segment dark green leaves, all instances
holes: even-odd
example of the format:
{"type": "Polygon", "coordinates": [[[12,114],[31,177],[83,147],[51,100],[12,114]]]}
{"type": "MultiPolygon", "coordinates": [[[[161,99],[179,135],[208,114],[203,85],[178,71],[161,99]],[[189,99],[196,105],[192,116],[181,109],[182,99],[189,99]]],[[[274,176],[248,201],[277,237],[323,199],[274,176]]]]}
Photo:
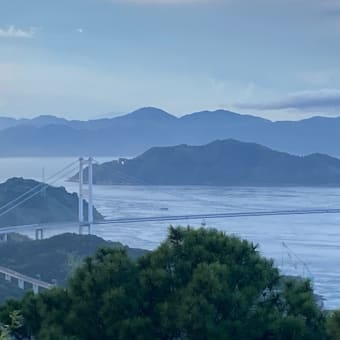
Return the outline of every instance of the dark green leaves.
{"type": "MultiPolygon", "coordinates": [[[[310,283],[299,279],[288,280],[281,277],[271,261],[260,256],[256,246],[215,230],[183,228],[174,228],[170,227],[168,238],[160,247],[135,261],[131,260],[124,250],[100,249],[94,257],[86,259],[82,267],[77,270],[66,290],[57,289],[35,296],[29,295],[20,303],[9,302],[0,312],[1,320],[5,320],[11,310],[20,309],[25,320],[22,330],[23,335],[35,334],[40,339],[68,339],[72,340],[119,339],[301,339],[326,339],[324,314],[316,303],[310,283]]],[[[332,318],[330,329],[336,335],[336,318],[332,318]]]]}

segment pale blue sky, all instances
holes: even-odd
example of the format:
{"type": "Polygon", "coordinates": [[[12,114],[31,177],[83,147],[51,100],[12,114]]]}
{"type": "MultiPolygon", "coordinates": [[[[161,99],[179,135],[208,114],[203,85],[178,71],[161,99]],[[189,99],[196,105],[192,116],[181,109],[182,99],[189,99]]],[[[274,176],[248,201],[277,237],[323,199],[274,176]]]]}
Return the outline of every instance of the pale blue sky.
{"type": "Polygon", "coordinates": [[[126,112],[142,106],[156,106],[178,115],[199,110],[221,108],[264,116],[273,119],[298,119],[316,114],[334,116],[340,115],[340,0],[57,0],[0,0],[0,116],[28,117],[44,114],[55,114],[69,118],[84,119],[126,112]]]}

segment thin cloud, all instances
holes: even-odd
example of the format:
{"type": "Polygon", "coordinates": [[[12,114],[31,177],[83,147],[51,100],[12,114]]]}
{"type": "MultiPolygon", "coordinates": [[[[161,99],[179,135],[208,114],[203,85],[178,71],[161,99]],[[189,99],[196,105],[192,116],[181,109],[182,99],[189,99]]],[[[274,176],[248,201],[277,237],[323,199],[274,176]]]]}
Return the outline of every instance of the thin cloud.
{"type": "Polygon", "coordinates": [[[36,29],[32,27],[29,27],[31,28],[25,30],[25,29],[18,28],[13,25],[10,26],[6,28],[0,28],[0,38],[24,38],[29,39],[33,38],[36,32],[36,29]]]}
{"type": "MultiPolygon", "coordinates": [[[[226,4],[236,3],[240,2],[247,3],[248,0],[106,0],[107,2],[116,3],[127,3],[141,5],[179,5],[198,4],[207,3],[205,4],[218,3],[222,3],[226,4]]],[[[324,0],[321,3],[320,0],[277,0],[278,3],[286,3],[289,5],[296,5],[296,2],[303,4],[309,4],[310,2],[314,3],[324,8],[331,8],[331,9],[340,7],[340,0],[324,0]]],[[[273,0],[252,0],[252,2],[260,4],[264,4],[269,5],[273,0]]]]}
{"type": "Polygon", "coordinates": [[[248,109],[265,110],[274,110],[295,109],[302,110],[306,109],[310,110],[329,109],[340,109],[340,90],[336,89],[322,89],[317,91],[307,91],[299,92],[291,94],[284,98],[269,102],[262,102],[241,104],[237,105],[240,108],[248,109]]]}
{"type": "Polygon", "coordinates": [[[107,0],[113,3],[127,3],[139,5],[186,5],[203,4],[207,4],[216,2],[220,2],[223,0],[107,0]]]}

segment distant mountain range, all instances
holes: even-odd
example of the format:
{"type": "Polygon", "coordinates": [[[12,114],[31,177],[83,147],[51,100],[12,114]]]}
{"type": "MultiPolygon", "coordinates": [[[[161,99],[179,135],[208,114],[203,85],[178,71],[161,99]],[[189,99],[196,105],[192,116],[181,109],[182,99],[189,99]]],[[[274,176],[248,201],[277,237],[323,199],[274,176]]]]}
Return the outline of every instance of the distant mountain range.
{"type": "MultiPolygon", "coordinates": [[[[141,185],[202,185],[225,186],[340,186],[340,160],[321,154],[312,154],[308,156],[294,156],[286,153],[278,152],[258,144],[241,142],[230,140],[217,141],[201,146],[180,145],[172,147],[154,147],[134,159],[122,159],[94,166],[94,184],[117,184],[122,185],[126,184],[141,185]]],[[[72,180],[78,179],[76,174],[72,180]]],[[[84,176],[87,178],[87,171],[84,176]]]]}
{"type": "Polygon", "coordinates": [[[281,151],[302,155],[317,152],[336,156],[340,155],[340,117],[336,118],[316,117],[299,121],[285,121],[273,122],[262,118],[249,115],[243,115],[224,110],[196,112],[179,118],[156,108],[143,108],[133,112],[119,117],[86,121],[68,120],[52,116],[41,116],[30,120],[24,119],[17,120],[9,118],[0,118],[0,156],[75,156],[84,155],[107,156],[133,156],[143,152],[153,146],[168,146],[180,144],[200,145],[205,144],[217,139],[226,139],[231,138],[247,142],[259,143],[281,151]]]}
{"type": "Polygon", "coordinates": [[[15,127],[20,125],[38,127],[43,127],[47,125],[59,124],[62,125],[67,125],[70,123],[66,119],[60,118],[54,116],[48,115],[41,115],[43,116],[39,116],[32,119],[17,119],[6,117],[0,117],[0,130],[15,127]]]}

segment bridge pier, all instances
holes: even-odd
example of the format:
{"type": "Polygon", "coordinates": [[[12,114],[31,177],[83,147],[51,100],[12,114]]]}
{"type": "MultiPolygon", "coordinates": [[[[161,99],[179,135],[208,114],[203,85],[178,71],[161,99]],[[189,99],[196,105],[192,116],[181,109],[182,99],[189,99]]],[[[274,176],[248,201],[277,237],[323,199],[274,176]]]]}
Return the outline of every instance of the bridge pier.
{"type": "Polygon", "coordinates": [[[80,224],[79,227],[79,235],[91,235],[91,225],[89,224],[80,224]],[[84,234],[84,229],[87,232],[85,233],[84,234]]]}
{"type": "Polygon", "coordinates": [[[0,242],[7,242],[8,240],[8,234],[6,233],[2,234],[0,234],[0,242]]]}
{"type": "Polygon", "coordinates": [[[35,240],[43,240],[44,235],[43,233],[43,229],[41,228],[39,228],[35,230],[35,240]]]}
{"type": "Polygon", "coordinates": [[[38,294],[39,292],[39,286],[35,284],[32,285],[34,294],[38,294]]]}
{"type": "Polygon", "coordinates": [[[23,280],[19,278],[18,281],[18,286],[20,289],[24,289],[24,280],[23,280]]]}
{"type": "Polygon", "coordinates": [[[6,281],[11,282],[11,276],[9,274],[5,274],[5,279],[6,281]]]}

